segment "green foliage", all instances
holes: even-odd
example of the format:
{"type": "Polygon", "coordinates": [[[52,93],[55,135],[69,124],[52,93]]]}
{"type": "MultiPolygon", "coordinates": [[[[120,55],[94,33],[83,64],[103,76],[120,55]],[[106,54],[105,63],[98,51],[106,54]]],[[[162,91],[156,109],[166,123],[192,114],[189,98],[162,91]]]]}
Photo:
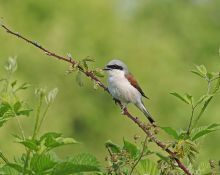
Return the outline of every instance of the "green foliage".
{"type": "Polygon", "coordinates": [[[148,159],[143,159],[145,160],[141,160],[137,167],[137,171],[138,175],[144,175],[142,174],[151,175],[159,175],[160,173],[159,168],[158,170],[157,164],[148,159]]]}
{"type": "Polygon", "coordinates": [[[59,175],[61,174],[66,175],[75,173],[88,172],[100,172],[100,165],[96,158],[93,156],[89,154],[87,154],[83,153],[85,154],[80,154],[75,156],[71,158],[67,161],[62,162],[57,165],[54,169],[52,175],[59,175]]]}
{"type": "MultiPolygon", "coordinates": [[[[39,101],[36,110],[36,117],[34,125],[34,131],[32,136],[26,138],[24,134],[20,135],[14,135],[16,142],[24,146],[26,151],[21,157],[16,157],[14,162],[8,161],[0,151],[0,158],[4,160],[5,164],[1,164],[0,169],[0,174],[5,175],[27,175],[25,174],[32,175],[69,175],[74,173],[95,172],[101,172],[99,163],[95,157],[89,154],[79,154],[68,158],[63,160],[57,157],[53,150],[58,147],[71,144],[79,144],[75,139],[71,138],[62,137],[62,134],[54,132],[49,132],[45,133],[41,136],[38,136],[42,123],[43,123],[49,108],[54,101],[56,96],[57,96],[58,90],[56,87],[47,93],[45,89],[40,88],[35,90],[35,94],[39,101]]],[[[12,81],[11,78],[12,74],[16,71],[17,67],[16,59],[9,58],[7,65],[5,67],[10,77],[3,78],[1,82],[2,87],[0,93],[0,127],[11,118],[16,118],[22,116],[31,116],[32,109],[23,101],[20,98],[17,94],[18,91],[27,89],[30,84],[24,83],[17,87],[17,81],[12,81]]],[[[20,123],[18,123],[21,133],[24,133],[23,129],[20,123]]]]}
{"type": "MultiPolygon", "coordinates": [[[[153,150],[149,146],[152,140],[146,137],[143,141],[138,137],[134,138],[134,143],[123,138],[123,145],[121,146],[110,141],[106,142],[105,146],[109,154],[106,158],[108,165],[105,172],[98,161],[93,155],[84,153],[72,155],[68,158],[62,159],[58,157],[54,151],[55,148],[71,144],[79,144],[74,138],[63,137],[61,133],[53,132],[49,132],[39,135],[39,132],[49,109],[53,103],[59,90],[55,88],[48,92],[42,88],[35,89],[35,94],[38,100],[37,108],[31,109],[28,104],[21,99],[17,93],[21,90],[26,90],[30,84],[24,83],[19,86],[17,80],[13,81],[11,77],[17,68],[16,59],[10,58],[6,67],[8,77],[1,79],[0,108],[0,128],[10,119],[22,116],[32,116],[32,111],[36,111],[35,116],[34,130],[32,136],[25,137],[21,124],[18,122],[22,135],[14,135],[16,142],[24,146],[25,151],[21,156],[17,156],[13,161],[8,161],[0,151],[0,156],[4,163],[0,168],[0,173],[4,175],[14,175],[18,174],[27,175],[65,175],[91,173],[94,174],[129,175],[133,174],[166,175],[182,175],[183,173],[178,166],[176,166],[174,157],[168,156],[153,150]],[[150,159],[153,155],[156,159],[150,159]]],[[[200,152],[198,146],[202,138],[215,131],[219,130],[220,124],[215,123],[204,126],[197,126],[207,108],[211,101],[215,96],[220,86],[219,73],[209,73],[203,64],[202,66],[196,66],[196,70],[191,71],[208,82],[207,92],[197,99],[188,93],[181,95],[175,92],[170,93],[191,107],[191,114],[187,130],[183,129],[177,130],[169,126],[165,127],[160,127],[165,133],[172,137],[173,140],[169,142],[164,149],[169,148],[174,152],[176,157],[187,162],[187,168],[196,175],[205,174],[209,173],[211,169],[204,168],[203,164],[195,163],[196,158],[200,152]],[[213,88],[213,82],[216,82],[213,88]]],[[[76,67],[70,71],[77,71],[76,79],[81,86],[82,84],[82,72],[92,73],[94,75],[101,77],[101,69],[90,70],[87,62],[92,62],[92,59],[87,58],[78,62],[76,67]]],[[[157,136],[156,128],[148,127],[157,136]]]]}

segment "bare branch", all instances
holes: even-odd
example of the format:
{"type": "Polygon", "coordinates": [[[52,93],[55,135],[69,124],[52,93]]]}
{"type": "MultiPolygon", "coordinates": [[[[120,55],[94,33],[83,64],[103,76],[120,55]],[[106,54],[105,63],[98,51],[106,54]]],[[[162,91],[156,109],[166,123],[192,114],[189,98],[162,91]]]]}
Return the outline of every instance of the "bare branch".
{"type": "MultiPolygon", "coordinates": [[[[140,121],[138,117],[136,117],[129,113],[128,109],[123,107],[120,102],[118,104],[123,111],[125,115],[140,127],[153,142],[165,151],[175,160],[179,167],[180,168],[188,175],[192,175],[187,168],[178,158],[175,153],[170,150],[165,144],[156,138],[155,134],[153,134],[147,126],[141,121],[140,121]]],[[[38,48],[43,51],[46,55],[57,58],[57,59],[62,60],[69,63],[74,66],[76,63],[77,65],[77,61],[74,60],[69,58],[70,57],[64,57],[59,55],[54,52],[52,52],[48,49],[47,49],[36,42],[29,39],[18,33],[14,32],[7,27],[3,24],[0,24],[2,28],[3,28],[7,31],[6,32],[17,37],[38,48]]],[[[108,88],[94,75],[92,71],[84,71],[82,67],[81,68],[79,64],[77,66],[81,72],[82,72],[88,77],[94,81],[104,90],[109,93],[108,88]]]]}

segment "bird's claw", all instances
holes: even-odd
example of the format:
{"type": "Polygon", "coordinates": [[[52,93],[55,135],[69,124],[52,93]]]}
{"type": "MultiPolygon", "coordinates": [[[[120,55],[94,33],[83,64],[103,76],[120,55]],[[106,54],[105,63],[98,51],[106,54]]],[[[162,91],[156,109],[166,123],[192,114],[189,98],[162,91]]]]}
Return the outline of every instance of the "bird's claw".
{"type": "Polygon", "coordinates": [[[121,103],[120,102],[118,99],[114,98],[112,99],[114,100],[116,105],[121,103]]]}

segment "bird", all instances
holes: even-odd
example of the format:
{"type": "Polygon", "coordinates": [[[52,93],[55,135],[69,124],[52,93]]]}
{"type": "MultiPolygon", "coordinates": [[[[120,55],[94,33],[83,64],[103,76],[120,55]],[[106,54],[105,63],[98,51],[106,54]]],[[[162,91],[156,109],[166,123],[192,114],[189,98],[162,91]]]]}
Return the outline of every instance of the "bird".
{"type": "Polygon", "coordinates": [[[123,106],[123,109],[126,108],[129,103],[131,103],[135,105],[139,110],[143,112],[143,113],[147,118],[151,124],[155,124],[155,121],[150,113],[146,108],[142,100],[142,97],[149,99],[145,94],[134,77],[129,71],[127,65],[120,60],[116,59],[113,59],[102,69],[107,72],[108,76],[108,90],[115,100],[121,102],[123,106]]]}

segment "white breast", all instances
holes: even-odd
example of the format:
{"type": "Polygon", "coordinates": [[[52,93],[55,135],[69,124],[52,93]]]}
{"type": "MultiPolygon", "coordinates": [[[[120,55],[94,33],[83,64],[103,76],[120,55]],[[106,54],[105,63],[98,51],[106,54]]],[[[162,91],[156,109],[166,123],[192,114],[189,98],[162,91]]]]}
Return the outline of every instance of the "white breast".
{"type": "Polygon", "coordinates": [[[113,97],[119,100],[124,103],[132,103],[136,104],[137,102],[141,100],[141,95],[139,91],[134,87],[131,85],[129,81],[125,78],[124,73],[123,71],[117,70],[113,70],[109,72],[108,86],[109,90],[113,97]]]}

